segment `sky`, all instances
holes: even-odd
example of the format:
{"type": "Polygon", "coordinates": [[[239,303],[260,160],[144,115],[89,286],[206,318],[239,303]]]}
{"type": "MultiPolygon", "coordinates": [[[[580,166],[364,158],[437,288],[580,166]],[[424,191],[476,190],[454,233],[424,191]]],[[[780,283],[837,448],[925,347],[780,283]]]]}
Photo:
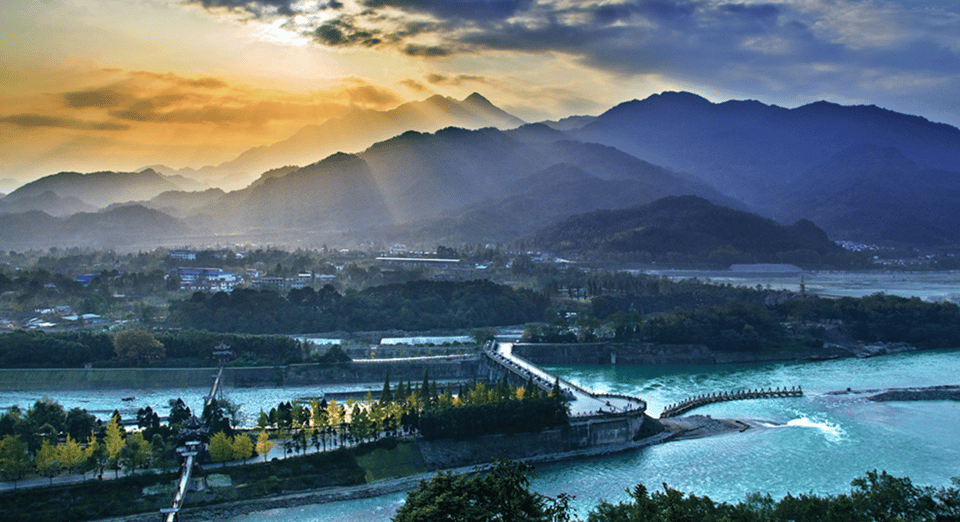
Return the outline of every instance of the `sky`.
{"type": "Polygon", "coordinates": [[[3,0],[0,17],[0,177],[26,181],[60,171],[131,170],[154,164],[196,168],[232,159],[245,150],[285,139],[302,127],[340,116],[352,108],[384,110],[436,94],[462,99],[475,91],[526,122],[601,112],[619,103],[672,89],[694,92],[711,100],[750,99],[791,108],[822,99],[844,104],[872,104],[960,127],[960,2],[953,0],[643,0],[637,1],[499,0],[3,0]]]}

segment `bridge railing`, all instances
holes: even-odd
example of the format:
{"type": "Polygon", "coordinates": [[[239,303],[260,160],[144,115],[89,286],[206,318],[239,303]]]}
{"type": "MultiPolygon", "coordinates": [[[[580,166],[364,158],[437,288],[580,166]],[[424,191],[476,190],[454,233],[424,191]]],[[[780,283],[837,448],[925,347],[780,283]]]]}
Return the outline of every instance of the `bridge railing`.
{"type": "Polygon", "coordinates": [[[575,417],[608,416],[614,414],[633,414],[638,410],[645,412],[647,405],[646,401],[632,396],[621,394],[597,393],[586,389],[566,380],[551,375],[534,364],[515,354],[505,357],[496,348],[497,344],[493,341],[489,341],[484,347],[484,353],[497,363],[524,379],[528,379],[532,376],[534,382],[538,387],[547,392],[552,391],[554,384],[559,382],[562,394],[571,400],[576,400],[576,393],[598,400],[606,398],[625,400],[635,403],[636,407],[617,409],[611,406],[611,410],[602,410],[596,413],[590,412],[571,415],[575,417]],[[535,368],[544,374],[552,377],[552,380],[543,377],[529,368],[535,368]]]}
{"type": "Polygon", "coordinates": [[[804,394],[800,385],[789,388],[769,388],[765,390],[761,388],[750,390],[738,390],[730,392],[717,392],[709,394],[704,394],[688,398],[676,403],[668,405],[661,414],[660,418],[672,417],[702,406],[715,403],[739,400],[790,397],[799,397],[804,394]]]}

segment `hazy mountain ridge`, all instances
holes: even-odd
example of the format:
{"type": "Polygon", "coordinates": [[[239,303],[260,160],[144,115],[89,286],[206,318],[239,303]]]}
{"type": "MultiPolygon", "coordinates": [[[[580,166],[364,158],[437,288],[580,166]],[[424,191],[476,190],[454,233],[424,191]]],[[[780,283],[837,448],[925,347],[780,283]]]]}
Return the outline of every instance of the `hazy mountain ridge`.
{"type": "MultiPolygon", "coordinates": [[[[666,93],[622,104],[597,117],[574,117],[558,128],[557,122],[522,125],[513,129],[445,127],[431,133],[409,130],[375,143],[355,154],[336,153],[300,168],[283,159],[243,189],[191,191],[176,187],[184,171],[146,169],[137,173],[59,173],[27,184],[0,201],[0,213],[41,209],[57,216],[90,209],[77,197],[105,201],[112,211],[130,201],[185,221],[196,233],[307,236],[346,234],[358,240],[508,242],[575,214],[627,207],[671,196],[694,194],[734,209],[757,209],[786,223],[807,217],[839,239],[936,243],[960,241],[959,173],[921,166],[898,148],[865,144],[846,145],[837,136],[884,137],[905,144],[914,152],[936,151],[928,160],[943,162],[960,155],[960,129],[873,107],[845,107],[823,101],[791,110],[747,100],[715,104],[690,93],[666,93]],[[658,166],[609,144],[613,142],[689,167],[700,179],[675,168],[658,166]],[[709,177],[728,193],[747,194],[748,207],[702,180],[709,177]],[[583,141],[592,133],[608,143],[583,141]]],[[[478,94],[461,101],[436,96],[376,115],[393,122],[422,118],[427,105],[439,115],[461,114],[461,119],[480,113],[514,121],[478,94]]]]}
{"type": "Polygon", "coordinates": [[[960,172],[920,167],[895,148],[862,145],[845,149],[787,186],[780,197],[783,207],[777,217],[786,220],[805,217],[814,221],[840,239],[853,238],[862,241],[879,241],[906,244],[942,245],[960,242],[960,172]]]}
{"type": "Polygon", "coordinates": [[[249,149],[233,160],[214,166],[202,167],[193,174],[200,179],[217,180],[225,187],[238,188],[247,184],[259,173],[283,165],[305,165],[314,163],[336,152],[359,152],[375,143],[411,130],[429,132],[450,126],[475,129],[485,127],[513,128],[522,125],[523,121],[496,107],[482,96],[475,93],[460,101],[438,95],[416,102],[409,102],[387,111],[355,109],[344,116],[331,119],[319,124],[305,126],[289,138],[273,144],[249,149]]]}
{"type": "Polygon", "coordinates": [[[138,205],[129,205],[93,213],[79,213],[62,219],[39,211],[32,211],[14,214],[0,214],[0,244],[5,248],[12,246],[42,248],[53,245],[60,247],[80,246],[108,248],[125,245],[148,244],[164,239],[181,237],[191,231],[185,223],[161,212],[138,205]]]}
{"type": "Polygon", "coordinates": [[[367,229],[362,233],[371,236],[458,238],[463,241],[509,241],[573,213],[651,201],[665,195],[694,193],[725,201],[725,197],[697,180],[661,168],[605,146],[567,140],[550,142],[549,138],[567,138],[545,127],[506,132],[491,128],[475,130],[448,128],[429,134],[411,131],[377,144],[356,155],[337,154],[309,166],[278,176],[267,176],[244,190],[230,193],[199,213],[206,222],[219,220],[224,227],[233,222],[248,227],[292,228],[317,231],[367,229]]]}
{"type": "Polygon", "coordinates": [[[795,252],[794,257],[817,258],[821,256],[840,253],[842,249],[829,240],[826,233],[811,222],[803,219],[788,227],[758,215],[717,205],[697,196],[669,196],[648,204],[613,210],[599,210],[573,216],[538,232],[533,239],[542,248],[558,252],[596,252],[649,254],[654,261],[666,260],[675,255],[720,261],[732,259],[738,262],[769,262],[782,260],[782,254],[795,252]]]}
{"type": "Polygon", "coordinates": [[[84,174],[76,172],[62,172],[44,177],[24,185],[3,198],[2,203],[9,204],[31,198],[36,198],[46,192],[50,192],[62,198],[76,198],[93,207],[102,208],[114,203],[149,199],[163,192],[183,189],[172,180],[150,169],[137,172],[124,172],[104,171],[84,174]]]}
{"type": "Polygon", "coordinates": [[[36,210],[58,217],[65,217],[80,212],[91,212],[96,211],[97,207],[92,206],[73,196],[61,197],[52,191],[48,190],[39,194],[27,196],[10,200],[5,200],[0,197],[0,213],[18,213],[36,210]]]}

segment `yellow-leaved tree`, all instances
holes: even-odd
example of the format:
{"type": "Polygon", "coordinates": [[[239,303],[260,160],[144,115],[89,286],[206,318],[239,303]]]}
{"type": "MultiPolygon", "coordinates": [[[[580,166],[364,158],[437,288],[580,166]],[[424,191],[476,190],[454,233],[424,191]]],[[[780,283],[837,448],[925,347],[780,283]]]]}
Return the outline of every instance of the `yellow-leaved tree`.
{"type": "Polygon", "coordinates": [[[249,458],[253,455],[254,445],[250,437],[244,433],[239,433],[233,438],[232,447],[233,459],[238,460],[245,460],[249,458]]]}
{"type": "Polygon", "coordinates": [[[233,453],[232,444],[228,437],[224,432],[220,431],[211,436],[209,441],[208,450],[212,462],[217,463],[224,463],[227,461],[231,460],[233,453]]]}
{"type": "Polygon", "coordinates": [[[72,473],[82,469],[85,463],[85,459],[83,451],[79,444],[68,434],[65,443],[57,446],[57,454],[62,467],[72,473]]]}
{"type": "Polygon", "coordinates": [[[56,448],[51,444],[49,440],[44,439],[41,446],[35,456],[34,462],[38,473],[49,478],[51,486],[53,477],[60,473],[62,466],[58,456],[56,448]]]}
{"type": "Polygon", "coordinates": [[[275,445],[275,443],[269,440],[269,435],[265,430],[260,432],[258,436],[256,446],[256,450],[258,454],[263,456],[265,462],[269,453],[275,445]]]}
{"type": "Polygon", "coordinates": [[[106,447],[109,466],[113,467],[116,471],[115,475],[119,476],[119,457],[121,452],[124,447],[126,442],[123,436],[124,432],[120,424],[117,416],[112,416],[106,427],[106,434],[104,442],[106,447]]]}

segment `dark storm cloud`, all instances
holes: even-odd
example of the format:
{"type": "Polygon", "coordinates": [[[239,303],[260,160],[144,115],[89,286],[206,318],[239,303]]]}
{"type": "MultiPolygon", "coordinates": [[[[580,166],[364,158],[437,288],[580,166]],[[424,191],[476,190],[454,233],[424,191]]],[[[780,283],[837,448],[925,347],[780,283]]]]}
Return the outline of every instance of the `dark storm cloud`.
{"type": "Polygon", "coordinates": [[[0,123],[4,123],[29,128],[43,127],[80,130],[119,131],[129,129],[128,125],[106,122],[91,122],[67,118],[55,117],[33,114],[18,114],[0,118],[0,123]]]}
{"type": "Polygon", "coordinates": [[[333,20],[333,21],[325,23],[314,30],[312,35],[317,42],[331,47],[352,46],[357,45],[365,47],[373,47],[383,42],[378,36],[379,31],[362,29],[354,26],[349,22],[345,20],[333,20]]]}

